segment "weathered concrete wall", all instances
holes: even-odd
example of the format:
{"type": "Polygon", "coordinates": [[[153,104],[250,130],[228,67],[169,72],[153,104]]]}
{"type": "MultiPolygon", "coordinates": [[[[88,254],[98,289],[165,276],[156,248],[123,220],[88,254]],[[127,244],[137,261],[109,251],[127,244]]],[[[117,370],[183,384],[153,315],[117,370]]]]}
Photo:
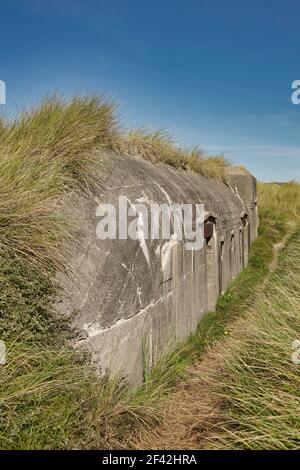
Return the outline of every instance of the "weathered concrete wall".
{"type": "Polygon", "coordinates": [[[72,260],[75,276],[71,278],[59,276],[65,293],[58,307],[62,312],[76,312],[74,323],[80,333],[76,346],[85,347],[91,352],[94,363],[102,372],[109,369],[115,373],[127,374],[132,383],[141,383],[145,363],[152,365],[159,354],[173,338],[183,339],[193,332],[204,313],[214,309],[218,297],[226,288],[231,280],[248,261],[249,243],[256,237],[258,220],[255,212],[256,194],[256,180],[248,173],[238,170],[232,171],[230,188],[218,181],[206,179],[193,173],[161,165],[156,165],[137,159],[106,154],[103,165],[107,168],[105,181],[98,196],[91,199],[77,197],[70,202],[71,214],[79,221],[80,227],[79,233],[80,245],[72,260]],[[204,203],[207,220],[213,223],[213,236],[205,241],[202,250],[190,251],[184,249],[183,242],[175,240],[149,240],[142,246],[141,240],[99,240],[96,235],[96,226],[100,219],[95,216],[99,202],[118,205],[118,198],[125,195],[132,204],[139,202],[147,203],[204,203]]]}
{"type": "Polygon", "coordinates": [[[241,166],[236,166],[238,167],[233,167],[228,170],[228,175],[230,183],[235,192],[242,198],[246,208],[246,211],[250,225],[250,236],[252,241],[256,238],[259,224],[258,216],[257,197],[257,184],[256,180],[253,176],[248,170],[241,166]]]}

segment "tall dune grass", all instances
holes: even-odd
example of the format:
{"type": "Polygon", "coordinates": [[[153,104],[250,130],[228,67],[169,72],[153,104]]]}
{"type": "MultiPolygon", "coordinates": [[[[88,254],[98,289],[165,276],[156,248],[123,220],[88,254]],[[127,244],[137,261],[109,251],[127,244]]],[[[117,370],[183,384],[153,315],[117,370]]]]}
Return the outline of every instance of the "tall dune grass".
{"type": "Polygon", "coordinates": [[[115,147],[120,153],[144,159],[153,163],[164,163],[174,167],[192,171],[203,176],[217,179],[226,182],[226,170],[231,163],[223,156],[205,156],[203,151],[197,147],[190,150],[184,149],[177,147],[172,139],[167,133],[161,131],[151,132],[144,129],[135,129],[124,135],[120,136],[116,143],[115,147]]]}
{"type": "Polygon", "coordinates": [[[300,215],[300,208],[299,185],[296,181],[291,181],[283,184],[273,183],[258,183],[259,199],[260,206],[265,210],[271,210],[276,211],[280,210],[286,213],[290,217],[296,217],[300,215]]]}
{"type": "Polygon", "coordinates": [[[111,142],[116,132],[116,123],[113,106],[102,98],[92,96],[87,98],[76,98],[68,104],[58,97],[48,98],[39,106],[23,113],[12,122],[6,123],[0,134],[0,255],[21,256],[26,257],[36,264],[40,263],[59,262],[61,258],[58,248],[60,239],[69,236],[63,217],[59,217],[55,208],[59,197],[68,190],[79,188],[86,191],[94,183],[100,164],[92,151],[97,146],[107,147],[111,142]]]}
{"type": "Polygon", "coordinates": [[[284,184],[268,183],[258,183],[258,193],[260,220],[260,232],[262,235],[266,231],[268,231],[268,237],[270,241],[274,241],[284,235],[288,229],[289,224],[297,219],[300,215],[300,186],[295,180],[284,184]]]}

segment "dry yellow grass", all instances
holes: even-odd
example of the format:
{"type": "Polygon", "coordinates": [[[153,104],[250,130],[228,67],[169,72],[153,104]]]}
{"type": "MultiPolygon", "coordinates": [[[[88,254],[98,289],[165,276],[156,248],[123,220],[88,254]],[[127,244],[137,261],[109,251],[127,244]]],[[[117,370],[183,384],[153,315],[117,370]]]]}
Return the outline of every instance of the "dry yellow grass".
{"type": "Polygon", "coordinates": [[[192,171],[205,177],[214,178],[226,182],[226,170],[230,164],[228,160],[223,156],[205,156],[203,151],[199,148],[194,148],[190,150],[184,149],[177,147],[171,138],[163,131],[151,132],[141,129],[131,130],[128,134],[119,136],[115,143],[114,148],[119,152],[123,154],[144,159],[153,163],[164,163],[174,167],[192,171]]]}

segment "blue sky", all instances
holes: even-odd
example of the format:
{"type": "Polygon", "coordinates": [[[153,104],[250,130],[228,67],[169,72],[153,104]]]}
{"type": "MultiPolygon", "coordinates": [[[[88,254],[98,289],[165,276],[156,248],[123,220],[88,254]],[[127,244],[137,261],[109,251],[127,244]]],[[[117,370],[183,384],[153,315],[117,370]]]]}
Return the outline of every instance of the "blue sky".
{"type": "Polygon", "coordinates": [[[59,91],[68,96],[76,92],[105,92],[119,101],[122,118],[129,126],[148,126],[152,128],[167,128],[179,143],[188,146],[199,144],[210,153],[224,152],[237,164],[246,165],[260,180],[275,180],[300,179],[300,107],[291,103],[291,82],[300,78],[299,39],[300,17],[300,2],[296,0],[254,0],[246,2],[235,0],[113,0],[107,1],[97,0],[0,0],[1,29],[0,34],[0,79],[5,81],[7,86],[7,106],[1,105],[1,111],[12,113],[49,92],[59,91]]]}

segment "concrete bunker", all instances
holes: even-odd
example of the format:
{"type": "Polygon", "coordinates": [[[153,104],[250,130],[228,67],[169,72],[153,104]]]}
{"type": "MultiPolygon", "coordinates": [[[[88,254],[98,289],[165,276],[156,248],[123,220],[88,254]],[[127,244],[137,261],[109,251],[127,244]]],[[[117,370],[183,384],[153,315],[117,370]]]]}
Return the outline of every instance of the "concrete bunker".
{"type": "Polygon", "coordinates": [[[230,169],[228,185],[216,180],[208,179],[194,173],[164,165],[157,165],[135,158],[98,151],[105,165],[109,170],[99,185],[99,194],[91,199],[72,195],[70,205],[71,215],[79,221],[78,244],[70,260],[75,274],[73,278],[66,277],[63,273],[58,277],[64,293],[57,309],[61,312],[74,313],[74,326],[81,334],[73,346],[88,349],[95,367],[102,373],[108,369],[114,373],[127,375],[131,383],[139,383],[143,380],[145,363],[152,367],[160,353],[173,341],[186,339],[196,328],[199,321],[207,311],[214,310],[219,295],[224,292],[230,281],[248,262],[250,242],[256,237],[258,221],[255,209],[256,189],[256,180],[246,169],[230,169]],[[146,203],[172,204],[201,203],[205,207],[204,246],[198,250],[185,250],[184,241],[178,241],[171,235],[170,239],[142,240],[99,240],[96,235],[97,218],[96,213],[99,202],[117,205],[120,194],[125,196],[132,205],[142,200],[146,203]]]}

